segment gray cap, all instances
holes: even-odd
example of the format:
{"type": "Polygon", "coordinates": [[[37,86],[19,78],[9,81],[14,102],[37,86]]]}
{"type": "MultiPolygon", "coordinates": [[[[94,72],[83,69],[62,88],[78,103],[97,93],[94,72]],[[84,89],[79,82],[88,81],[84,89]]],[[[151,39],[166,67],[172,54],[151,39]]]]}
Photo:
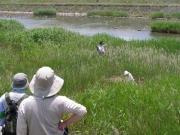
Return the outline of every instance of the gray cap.
{"type": "Polygon", "coordinates": [[[24,89],[29,86],[29,84],[28,79],[26,74],[22,73],[18,73],[14,75],[12,84],[11,85],[12,88],[15,89],[24,89]]]}

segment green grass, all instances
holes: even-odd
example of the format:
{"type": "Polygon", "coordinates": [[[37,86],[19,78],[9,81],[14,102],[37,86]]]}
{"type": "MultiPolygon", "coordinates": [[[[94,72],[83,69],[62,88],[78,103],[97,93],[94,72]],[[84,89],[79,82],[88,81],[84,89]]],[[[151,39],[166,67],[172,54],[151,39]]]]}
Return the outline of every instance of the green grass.
{"type": "Polygon", "coordinates": [[[34,11],[33,10],[33,15],[38,16],[55,16],[57,11],[54,9],[38,9],[34,11]]]}
{"type": "Polygon", "coordinates": [[[157,13],[153,13],[151,16],[152,19],[160,18],[164,18],[165,17],[165,13],[163,12],[155,12],[157,13]]]}
{"type": "Polygon", "coordinates": [[[176,135],[180,134],[179,122],[180,114],[180,104],[179,100],[180,80],[179,81],[180,72],[179,68],[180,60],[179,54],[180,50],[180,40],[171,38],[156,40],[149,40],[139,41],[137,40],[127,41],[104,34],[99,34],[92,36],[83,36],[61,28],[38,28],[29,30],[10,31],[0,30],[0,68],[1,80],[0,87],[1,89],[0,94],[11,90],[11,84],[13,75],[18,72],[23,72],[27,74],[30,81],[38,69],[43,66],[50,66],[55,72],[59,76],[65,80],[64,86],[58,94],[66,96],[86,106],[89,113],[79,122],[68,127],[71,135],[112,135],[116,134],[131,135],[151,135],[153,134],[162,135],[166,134],[171,135],[176,135]],[[128,84],[123,81],[118,81],[118,77],[124,80],[123,75],[124,70],[130,71],[134,77],[137,85],[128,84]],[[107,44],[105,55],[99,55],[95,49],[100,40],[107,44]]]}
{"type": "Polygon", "coordinates": [[[12,20],[5,20],[1,19],[0,22],[0,30],[3,31],[7,31],[5,30],[10,31],[19,30],[23,30],[25,27],[20,23],[16,21],[12,20]]]}
{"type": "Polygon", "coordinates": [[[165,12],[156,12],[152,14],[151,13],[151,18],[154,19],[165,18],[172,19],[176,18],[174,19],[179,19],[180,17],[180,12],[164,13],[165,12]]]}
{"type": "Polygon", "coordinates": [[[89,11],[87,14],[87,16],[104,16],[119,17],[127,17],[128,15],[128,13],[121,11],[117,11],[103,10],[95,10],[93,11],[89,11]]]}
{"type": "Polygon", "coordinates": [[[174,18],[180,19],[180,12],[173,12],[172,14],[171,12],[171,17],[174,18]]]}
{"type": "Polygon", "coordinates": [[[165,21],[158,21],[151,23],[150,27],[151,25],[151,31],[154,32],[169,33],[171,33],[180,34],[180,23],[179,22],[165,21]]]}

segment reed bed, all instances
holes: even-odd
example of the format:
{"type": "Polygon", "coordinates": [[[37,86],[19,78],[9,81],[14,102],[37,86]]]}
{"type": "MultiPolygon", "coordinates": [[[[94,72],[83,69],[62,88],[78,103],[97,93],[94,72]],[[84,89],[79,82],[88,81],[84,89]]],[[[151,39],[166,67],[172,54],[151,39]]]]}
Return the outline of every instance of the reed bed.
{"type": "Polygon", "coordinates": [[[62,89],[58,94],[65,95],[87,107],[88,112],[87,116],[77,123],[69,126],[71,135],[76,135],[80,134],[87,135],[124,135],[131,134],[135,135],[168,134],[180,134],[179,125],[180,110],[179,93],[180,84],[179,80],[180,72],[180,58],[179,54],[180,46],[180,39],[167,39],[138,41],[138,40],[127,41],[104,34],[99,34],[92,36],[83,36],[61,28],[35,28],[37,29],[13,31],[0,31],[0,57],[1,61],[0,68],[1,80],[0,87],[1,89],[0,94],[11,90],[10,85],[14,74],[18,72],[22,72],[27,73],[29,81],[39,68],[43,66],[50,66],[55,72],[55,73],[66,81],[62,89]],[[130,71],[133,75],[137,84],[125,83],[123,76],[124,69],[130,71]],[[100,40],[107,44],[105,55],[99,55],[95,49],[100,40]],[[109,81],[110,78],[121,77],[122,81],[109,81]]]}
{"type": "Polygon", "coordinates": [[[55,16],[57,12],[55,9],[38,9],[34,11],[33,10],[33,15],[38,16],[55,16]]]}
{"type": "Polygon", "coordinates": [[[180,23],[179,22],[167,21],[158,21],[151,23],[150,27],[151,25],[151,31],[154,32],[170,33],[180,34],[180,23]]]}

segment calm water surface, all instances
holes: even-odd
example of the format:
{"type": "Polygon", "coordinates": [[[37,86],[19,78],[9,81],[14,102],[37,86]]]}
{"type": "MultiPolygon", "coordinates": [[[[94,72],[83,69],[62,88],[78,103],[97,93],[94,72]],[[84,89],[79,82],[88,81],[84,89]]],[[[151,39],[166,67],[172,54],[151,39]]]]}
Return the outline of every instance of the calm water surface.
{"type": "Polygon", "coordinates": [[[80,33],[80,34],[85,35],[89,35],[91,36],[100,33],[104,33],[120,38],[127,40],[133,40],[131,39],[138,40],[143,40],[154,39],[170,37],[179,38],[180,36],[179,34],[171,34],[155,33],[151,32],[150,25],[152,21],[152,20],[145,19],[141,19],[135,18],[137,19],[121,18],[104,18],[84,17],[66,17],[46,18],[26,17],[14,17],[8,18],[0,17],[0,19],[11,19],[16,20],[23,24],[27,29],[38,28],[58,27],[62,27],[69,30],[80,33]]]}

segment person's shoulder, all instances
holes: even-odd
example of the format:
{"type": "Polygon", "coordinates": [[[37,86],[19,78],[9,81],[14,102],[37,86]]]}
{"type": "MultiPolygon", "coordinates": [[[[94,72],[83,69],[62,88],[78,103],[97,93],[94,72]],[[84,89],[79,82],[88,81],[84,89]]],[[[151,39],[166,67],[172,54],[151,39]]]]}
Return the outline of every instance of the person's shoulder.
{"type": "Polygon", "coordinates": [[[56,98],[58,100],[66,100],[68,98],[65,96],[57,95],[56,98]]]}
{"type": "Polygon", "coordinates": [[[0,97],[2,101],[5,99],[5,93],[0,97]]]}
{"type": "Polygon", "coordinates": [[[63,103],[66,102],[68,102],[71,101],[69,102],[73,101],[69,98],[65,96],[57,96],[56,99],[56,101],[63,103]]]}
{"type": "Polygon", "coordinates": [[[27,95],[23,100],[23,101],[30,102],[35,99],[34,98],[34,97],[30,95],[27,95]]]}

